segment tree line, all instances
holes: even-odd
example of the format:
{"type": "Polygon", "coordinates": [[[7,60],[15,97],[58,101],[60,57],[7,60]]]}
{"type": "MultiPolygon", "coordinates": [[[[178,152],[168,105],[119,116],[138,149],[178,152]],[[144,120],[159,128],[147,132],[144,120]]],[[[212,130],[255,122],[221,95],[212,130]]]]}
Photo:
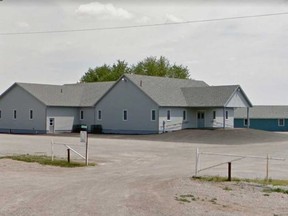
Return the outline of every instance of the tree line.
{"type": "Polygon", "coordinates": [[[119,79],[124,73],[133,74],[152,76],[157,76],[164,77],[185,79],[189,79],[189,73],[188,68],[182,65],[171,64],[167,58],[161,56],[160,58],[152,57],[148,57],[134,65],[129,65],[125,60],[119,60],[115,63],[111,65],[104,64],[104,65],[93,68],[95,69],[89,68],[87,72],[81,77],[80,82],[96,82],[111,81],[115,81],[119,79]]]}

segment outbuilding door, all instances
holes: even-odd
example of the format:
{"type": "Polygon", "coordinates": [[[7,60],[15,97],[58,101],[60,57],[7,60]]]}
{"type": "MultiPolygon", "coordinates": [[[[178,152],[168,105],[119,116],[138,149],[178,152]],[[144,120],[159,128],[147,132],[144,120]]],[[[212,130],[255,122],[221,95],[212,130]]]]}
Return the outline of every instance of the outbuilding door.
{"type": "Polygon", "coordinates": [[[197,127],[200,128],[204,128],[205,126],[205,112],[201,111],[197,112],[197,127]]]}
{"type": "Polygon", "coordinates": [[[49,118],[49,133],[54,133],[55,127],[55,119],[53,118],[49,118]]]}

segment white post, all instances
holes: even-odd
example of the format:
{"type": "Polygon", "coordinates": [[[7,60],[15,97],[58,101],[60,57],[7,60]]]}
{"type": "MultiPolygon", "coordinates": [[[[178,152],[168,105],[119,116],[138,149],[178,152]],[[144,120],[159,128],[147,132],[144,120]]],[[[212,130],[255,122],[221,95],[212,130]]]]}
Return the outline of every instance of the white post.
{"type": "Polygon", "coordinates": [[[196,151],[196,157],[195,170],[195,177],[197,177],[198,173],[198,169],[199,155],[199,148],[197,148],[196,151]]]}
{"type": "Polygon", "coordinates": [[[270,159],[269,154],[267,154],[266,168],[266,181],[268,181],[269,177],[269,157],[270,159]]]}
{"type": "Polygon", "coordinates": [[[85,162],[87,167],[88,165],[88,132],[87,130],[86,137],[86,153],[85,157],[86,161],[85,162]]]}
{"type": "Polygon", "coordinates": [[[51,143],[51,160],[54,161],[54,141],[52,138],[51,143]]]}

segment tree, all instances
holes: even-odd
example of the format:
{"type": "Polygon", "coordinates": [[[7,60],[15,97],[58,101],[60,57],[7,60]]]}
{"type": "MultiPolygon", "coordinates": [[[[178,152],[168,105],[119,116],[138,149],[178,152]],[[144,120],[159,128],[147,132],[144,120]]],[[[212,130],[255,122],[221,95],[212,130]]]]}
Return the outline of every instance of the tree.
{"type": "Polygon", "coordinates": [[[113,81],[117,80],[125,73],[130,73],[142,75],[155,76],[175,78],[185,79],[189,79],[189,73],[188,68],[181,65],[175,65],[177,64],[171,65],[169,60],[162,56],[158,59],[155,57],[148,57],[142,61],[138,62],[137,64],[130,67],[128,65],[125,61],[118,60],[117,63],[111,66],[104,64],[103,66],[97,67],[93,69],[89,68],[87,72],[83,75],[80,81],[83,82],[94,82],[109,81],[113,81]]]}

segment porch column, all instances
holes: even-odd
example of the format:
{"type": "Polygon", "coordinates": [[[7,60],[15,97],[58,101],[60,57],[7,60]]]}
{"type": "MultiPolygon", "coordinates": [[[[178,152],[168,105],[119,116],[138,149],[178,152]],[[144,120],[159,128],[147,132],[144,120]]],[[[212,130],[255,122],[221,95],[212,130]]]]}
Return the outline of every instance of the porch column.
{"type": "Polygon", "coordinates": [[[225,117],[225,113],[226,115],[225,111],[226,111],[224,106],[223,109],[223,128],[224,130],[226,126],[225,117]]]}
{"type": "Polygon", "coordinates": [[[251,127],[250,126],[250,119],[249,112],[250,110],[248,106],[247,108],[247,128],[251,127]]]}

